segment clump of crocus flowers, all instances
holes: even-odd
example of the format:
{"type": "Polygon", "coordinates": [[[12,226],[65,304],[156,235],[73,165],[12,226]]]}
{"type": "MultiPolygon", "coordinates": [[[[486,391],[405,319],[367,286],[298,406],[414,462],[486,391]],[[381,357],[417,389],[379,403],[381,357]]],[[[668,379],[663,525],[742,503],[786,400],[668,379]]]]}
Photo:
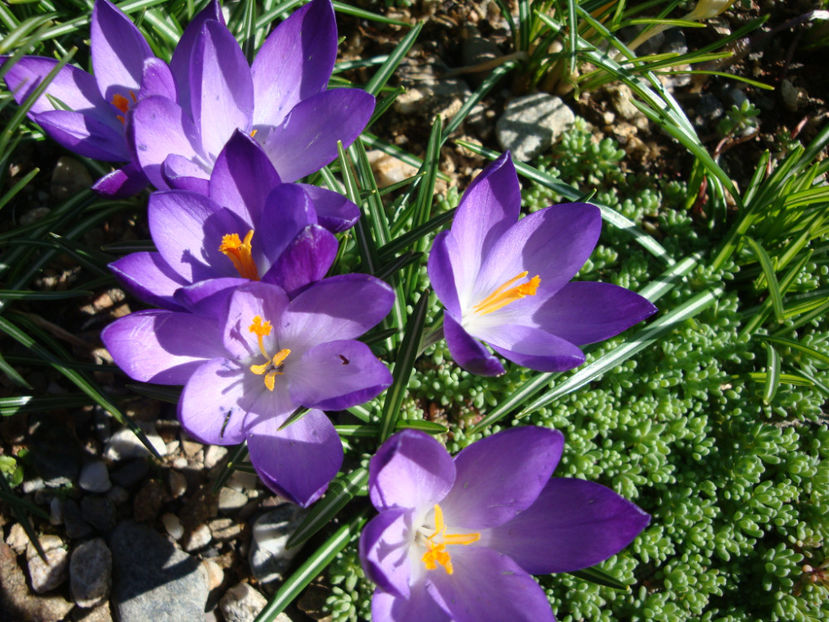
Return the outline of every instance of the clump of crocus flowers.
{"type": "MultiPolygon", "coordinates": [[[[364,404],[393,384],[387,364],[360,338],[382,322],[394,304],[394,288],[373,275],[354,273],[329,275],[340,250],[338,236],[358,222],[360,207],[334,191],[299,182],[336,158],[338,140],[346,147],[363,131],[374,109],[374,97],[358,88],[327,88],[337,54],[337,28],[331,0],[312,0],[274,28],[249,66],[215,0],[191,20],[169,62],[154,56],[137,27],[108,0],[96,0],[91,21],[92,75],[69,65],[58,70],[28,115],[63,146],[82,155],[122,164],[94,184],[100,194],[127,195],[149,186],[148,223],[155,250],[127,254],[109,266],[129,290],[152,307],[117,319],[101,335],[116,364],[135,380],[183,387],[177,408],[182,427],[202,443],[245,445],[254,468],[268,488],[305,507],[319,499],[343,464],[343,446],[329,413],[364,404]]],[[[572,571],[601,562],[628,545],[649,522],[648,515],[603,485],[552,476],[564,448],[559,431],[521,426],[486,437],[451,457],[437,440],[421,431],[403,430],[385,441],[369,463],[369,498],[379,513],[366,525],[359,544],[365,573],[378,585],[371,604],[374,620],[553,620],[546,596],[530,575],[572,571]]],[[[656,308],[640,295],[608,283],[571,281],[594,249],[602,227],[599,209],[587,203],[558,204],[520,218],[521,197],[517,175],[507,152],[487,167],[465,191],[450,229],[437,235],[428,259],[428,280],[445,309],[441,327],[452,357],[465,371],[489,377],[506,371],[499,357],[539,371],[563,371],[583,363],[582,345],[608,339],[652,314],[656,308]]],[[[53,59],[26,56],[15,62],[7,58],[6,83],[21,103],[58,67],[53,59]]]]}

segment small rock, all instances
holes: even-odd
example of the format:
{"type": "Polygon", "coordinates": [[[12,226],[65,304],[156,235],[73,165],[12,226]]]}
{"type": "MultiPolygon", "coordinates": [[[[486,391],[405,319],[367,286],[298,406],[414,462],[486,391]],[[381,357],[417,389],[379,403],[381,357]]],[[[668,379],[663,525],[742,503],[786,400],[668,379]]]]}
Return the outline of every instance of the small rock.
{"type": "MultiPolygon", "coordinates": [[[[132,458],[146,457],[152,454],[143,444],[136,434],[128,428],[123,428],[114,434],[107,443],[104,450],[104,457],[108,460],[115,462],[132,458]]],[[[155,428],[151,422],[137,422],[145,433],[149,442],[161,456],[166,455],[166,445],[159,435],[155,432],[155,428]]]]}
{"type": "Polygon", "coordinates": [[[102,538],[95,538],[76,547],[71,556],[69,571],[70,577],[70,588],[73,599],[78,606],[85,608],[95,607],[107,598],[110,590],[112,573],[112,554],[102,538]]]}
{"type": "Polygon", "coordinates": [[[79,477],[79,484],[80,488],[88,492],[101,493],[107,492],[112,486],[106,464],[100,461],[95,461],[87,464],[82,467],[79,477]]]}
{"type": "Polygon", "coordinates": [[[19,555],[24,553],[29,543],[29,538],[25,530],[22,525],[18,523],[14,523],[10,529],[9,534],[6,539],[6,543],[19,555]]]}
{"type": "Polygon", "coordinates": [[[431,118],[439,114],[445,119],[451,118],[471,95],[470,89],[462,79],[438,77],[448,69],[427,64],[403,63],[398,71],[398,76],[407,90],[396,98],[393,106],[396,111],[403,115],[419,115],[431,118]]]}
{"type": "Polygon", "coordinates": [[[181,445],[184,453],[187,457],[192,459],[195,458],[203,446],[202,444],[194,441],[186,440],[182,440],[181,445]]]}
{"type": "Polygon", "coordinates": [[[222,487],[220,490],[218,500],[218,508],[220,512],[227,513],[240,509],[247,503],[248,499],[245,494],[228,487],[222,487]]]}
{"type": "Polygon", "coordinates": [[[679,55],[685,55],[688,51],[686,37],[682,29],[678,28],[672,28],[664,32],[664,42],[661,47],[661,52],[666,53],[673,53],[679,55]]]}
{"type": "MultiPolygon", "coordinates": [[[[189,464],[188,459],[183,456],[178,456],[173,460],[172,467],[175,469],[180,470],[188,468],[189,464]]],[[[202,467],[202,463],[197,466],[202,467]]]]}
{"type": "MultiPolygon", "coordinates": [[[[464,66],[474,66],[494,60],[502,55],[500,48],[491,38],[483,37],[477,27],[467,24],[464,28],[461,49],[462,62],[464,66]]],[[[491,68],[471,73],[466,73],[465,77],[475,86],[479,85],[491,72],[491,68]]]]}
{"type": "Polygon", "coordinates": [[[27,584],[23,571],[18,565],[16,556],[13,550],[5,544],[0,543],[0,613],[14,612],[17,617],[7,619],[12,620],[28,620],[40,622],[58,622],[65,619],[75,605],[60,596],[37,596],[32,594],[27,584]]]}
{"type": "Polygon", "coordinates": [[[239,470],[234,470],[233,472],[227,481],[227,486],[238,491],[254,491],[258,489],[260,481],[257,475],[251,472],[239,470]]]}
{"type": "Polygon", "coordinates": [[[378,186],[382,188],[398,183],[413,176],[418,172],[417,168],[379,150],[371,150],[367,155],[378,186]]]}
{"type": "Polygon", "coordinates": [[[202,563],[206,573],[206,578],[208,586],[208,590],[211,591],[221,586],[224,579],[224,570],[212,559],[209,558],[202,561],[202,563]]]}
{"type": "Polygon", "coordinates": [[[221,542],[235,539],[243,532],[243,525],[236,522],[229,518],[220,518],[209,522],[208,526],[211,532],[213,540],[221,542]]]}
{"type": "Polygon", "coordinates": [[[801,88],[795,87],[793,83],[787,79],[783,79],[780,88],[780,92],[785,108],[791,112],[796,112],[798,108],[804,105],[808,102],[808,95],[805,89],[801,88]]]}
{"type": "Polygon", "coordinates": [[[115,527],[116,521],[116,510],[114,504],[106,497],[92,496],[88,495],[82,498],[80,506],[83,519],[93,527],[99,531],[106,533],[110,532],[115,527]]]}
{"type": "Polygon", "coordinates": [[[327,599],[330,594],[330,588],[317,584],[313,584],[304,590],[296,604],[298,609],[306,614],[310,617],[316,620],[323,620],[326,616],[326,609],[325,604],[327,599]]]}
{"type": "Polygon", "coordinates": [[[298,550],[297,548],[288,549],[286,545],[288,540],[300,523],[305,514],[304,510],[295,505],[288,503],[284,503],[261,515],[254,523],[249,561],[252,573],[257,580],[263,583],[281,580],[298,550]]]}
{"type": "Polygon", "coordinates": [[[58,160],[52,175],[50,191],[53,198],[58,201],[62,201],[93,185],[93,180],[85,166],[78,160],[69,156],[61,156],[58,160]]]}
{"type": "Polygon", "coordinates": [[[723,116],[725,112],[725,107],[717,97],[710,93],[706,93],[702,95],[694,108],[695,114],[693,120],[695,127],[702,128],[713,129],[716,125],[715,121],[723,116]]]}
{"type": "Polygon", "coordinates": [[[610,97],[611,102],[614,108],[621,118],[628,120],[641,130],[647,129],[648,125],[647,117],[644,116],[633,103],[633,92],[626,84],[617,84],[606,87],[606,90],[610,97]]]}
{"type": "Polygon", "coordinates": [[[513,158],[522,161],[528,161],[549,150],[560,135],[571,126],[575,119],[573,112],[566,106],[561,98],[544,93],[537,93],[513,99],[508,105],[496,125],[496,136],[501,147],[512,152],[513,158]]]}
{"type": "Polygon", "coordinates": [[[149,471],[149,465],[146,459],[142,458],[139,459],[129,460],[112,472],[112,480],[127,489],[145,478],[149,471]]]}
{"type": "Polygon", "coordinates": [[[22,492],[26,495],[31,494],[37,491],[41,490],[45,488],[45,483],[42,478],[37,477],[35,478],[29,479],[23,482],[22,487],[22,492]]]}
{"type": "Polygon", "coordinates": [[[732,105],[740,108],[745,101],[749,100],[743,89],[735,87],[726,89],[722,94],[726,104],[730,106],[732,105]]]}
{"type": "Polygon", "coordinates": [[[21,226],[25,226],[33,224],[49,215],[51,208],[40,206],[28,210],[22,214],[19,221],[21,226]]]}
{"type": "Polygon", "coordinates": [[[113,486],[107,494],[107,496],[114,505],[119,506],[129,500],[130,496],[129,492],[124,488],[120,486],[113,486]]]}
{"type": "Polygon", "coordinates": [[[63,524],[62,501],[59,497],[56,496],[51,499],[50,504],[50,512],[49,521],[51,525],[56,526],[63,524]]]}
{"type": "Polygon", "coordinates": [[[150,480],[139,490],[134,499],[133,506],[133,512],[135,520],[139,522],[151,521],[157,517],[164,501],[165,494],[162,484],[155,479],[150,480]]]}
{"type": "Polygon", "coordinates": [[[66,580],[69,559],[65,544],[60,537],[52,535],[44,535],[39,538],[39,542],[45,554],[46,559],[41,559],[32,543],[27,544],[26,552],[28,571],[32,588],[37,593],[43,593],[58,587],[66,580]]]}
{"type": "Polygon", "coordinates": [[[84,612],[80,615],[76,614],[75,619],[74,617],[75,622],[113,622],[113,618],[108,600],[104,602],[87,612],[84,612]]]}
{"type": "Polygon", "coordinates": [[[204,456],[204,464],[205,468],[210,469],[214,467],[227,455],[228,451],[225,447],[217,445],[211,445],[206,449],[204,456]]]}
{"type": "Polygon", "coordinates": [[[191,531],[184,548],[186,551],[191,552],[201,549],[208,545],[212,539],[212,535],[209,528],[206,524],[201,524],[191,531]]]}
{"type": "Polygon", "coordinates": [[[168,534],[175,540],[179,540],[184,534],[184,529],[179,518],[171,513],[166,513],[161,516],[161,520],[168,534]]]}
{"type": "Polygon", "coordinates": [[[228,590],[219,602],[219,608],[226,622],[252,622],[267,604],[267,600],[262,594],[246,583],[240,583],[228,590]]]}
{"type": "Polygon", "coordinates": [[[178,452],[179,448],[180,448],[180,444],[178,440],[173,440],[166,443],[166,455],[173,455],[178,452]]]}
{"type": "Polygon", "coordinates": [[[67,537],[74,539],[80,539],[86,537],[92,533],[92,527],[84,520],[82,512],[77,502],[72,499],[64,499],[62,509],[64,523],[64,527],[67,537]]]}
{"type": "Polygon", "coordinates": [[[185,476],[177,470],[170,470],[168,477],[168,484],[172,498],[178,498],[185,494],[187,487],[187,481],[185,476]]]}

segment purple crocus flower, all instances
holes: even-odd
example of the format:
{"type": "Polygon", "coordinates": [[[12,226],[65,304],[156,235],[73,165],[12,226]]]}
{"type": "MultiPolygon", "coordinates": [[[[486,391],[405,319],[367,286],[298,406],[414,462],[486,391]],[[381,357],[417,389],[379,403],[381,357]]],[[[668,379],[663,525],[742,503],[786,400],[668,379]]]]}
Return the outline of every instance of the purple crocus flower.
{"type": "Polygon", "coordinates": [[[582,364],[585,356],[578,346],[608,339],[657,311],[648,300],[622,287],[600,282],[569,282],[594,250],[602,226],[599,208],[583,203],[558,204],[520,218],[520,185],[508,152],[489,165],[471,184],[462,197],[450,230],[437,235],[428,262],[428,273],[435,291],[445,308],[443,328],[450,354],[462,368],[479,375],[497,375],[505,372],[501,362],[480,343],[488,343],[495,352],[520,365],[542,371],[562,371],[582,364]]]}
{"type": "Polygon", "coordinates": [[[160,96],[145,98],[135,109],[131,129],[136,157],[146,175],[157,188],[191,188],[208,178],[219,154],[234,131],[240,130],[256,139],[265,150],[283,182],[291,182],[318,170],[337,156],[337,140],[348,146],[363,130],[374,108],[374,97],[358,89],[327,89],[337,53],[337,28],[331,0],[313,0],[277,26],[259,50],[253,64],[249,66],[235,38],[221,21],[209,19],[204,21],[192,47],[186,76],[178,64],[174,65],[177,99],[160,96]]]}
{"type": "Polygon", "coordinates": [[[139,311],[113,322],[102,333],[102,339],[115,361],[133,380],[184,386],[177,410],[184,429],[203,443],[230,445],[246,441],[253,466],[269,488],[305,507],[321,495],[341,465],[343,454],[340,438],[322,410],[339,410],[370,400],[391,384],[391,374],[364,343],[354,340],[386,316],[394,301],[390,286],[369,275],[350,274],[332,277],[315,283],[290,300],[280,286],[259,282],[247,283],[224,296],[202,299],[196,313],[157,310],[139,311]],[[283,429],[280,428],[298,406],[313,409],[283,429]]]}
{"type": "Polygon", "coordinates": [[[359,216],[359,208],[339,194],[313,186],[298,184],[281,184],[277,173],[259,145],[247,135],[237,131],[219,155],[204,194],[185,190],[158,191],[150,195],[148,207],[148,218],[151,235],[158,251],[132,253],[110,264],[112,270],[143,301],[176,311],[189,307],[194,294],[202,295],[242,284],[247,280],[260,280],[277,284],[292,296],[308,284],[323,278],[336,257],[338,243],[333,233],[349,228],[359,216]],[[191,290],[178,291],[196,284],[191,290]]]}
{"type": "Polygon", "coordinates": [[[468,446],[453,459],[437,441],[421,431],[405,430],[386,440],[369,465],[369,496],[379,514],[366,525],[360,539],[360,555],[366,575],[378,585],[372,600],[372,619],[376,621],[484,622],[519,621],[555,621],[546,595],[530,575],[578,570],[603,561],[626,547],[649,522],[650,516],[608,488],[592,482],[567,478],[550,478],[560,458],[564,441],[561,432],[537,427],[522,427],[505,430],[468,446]]]}

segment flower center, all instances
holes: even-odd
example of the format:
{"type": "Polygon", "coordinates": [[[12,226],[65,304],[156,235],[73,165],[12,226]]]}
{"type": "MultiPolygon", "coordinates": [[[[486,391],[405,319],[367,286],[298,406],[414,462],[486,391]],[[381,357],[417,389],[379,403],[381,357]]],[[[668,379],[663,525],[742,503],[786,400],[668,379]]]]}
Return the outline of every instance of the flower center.
{"type": "Polygon", "coordinates": [[[219,251],[226,255],[231,261],[241,277],[253,280],[259,280],[259,274],[251,253],[252,249],[251,243],[254,231],[251,229],[246,235],[243,242],[237,233],[223,235],[219,251]]]}
{"type": "MultiPolygon", "coordinates": [[[[129,111],[131,104],[130,100],[124,96],[116,93],[112,97],[111,102],[122,114],[115,117],[123,124],[125,124],[125,114],[129,111]]],[[[132,100],[132,104],[137,102],[136,94],[130,90],[129,94],[132,100]]]]}
{"type": "Polygon", "coordinates": [[[249,329],[253,333],[257,335],[259,349],[266,361],[266,363],[251,365],[249,369],[256,375],[264,376],[263,380],[266,387],[269,391],[274,391],[276,376],[283,375],[283,366],[284,362],[290,354],[291,350],[287,348],[283,348],[271,357],[267,352],[264,346],[263,337],[270,335],[272,331],[272,324],[268,321],[263,321],[261,316],[257,315],[253,319],[249,329]]]}
{"type": "Polygon", "coordinates": [[[434,518],[435,524],[434,531],[431,535],[425,536],[425,545],[428,549],[421,559],[427,570],[434,570],[439,565],[443,566],[448,575],[452,575],[454,571],[450,554],[445,548],[450,545],[466,545],[474,543],[480,539],[480,533],[476,532],[464,534],[446,534],[446,526],[444,522],[442,509],[438,503],[434,505],[434,518]]]}
{"type": "Polygon", "coordinates": [[[535,295],[537,289],[540,284],[540,276],[536,275],[526,282],[513,285],[528,276],[528,271],[523,271],[497,288],[488,296],[473,307],[473,311],[478,314],[483,315],[488,314],[510,304],[515,301],[529,295],[535,295]]]}

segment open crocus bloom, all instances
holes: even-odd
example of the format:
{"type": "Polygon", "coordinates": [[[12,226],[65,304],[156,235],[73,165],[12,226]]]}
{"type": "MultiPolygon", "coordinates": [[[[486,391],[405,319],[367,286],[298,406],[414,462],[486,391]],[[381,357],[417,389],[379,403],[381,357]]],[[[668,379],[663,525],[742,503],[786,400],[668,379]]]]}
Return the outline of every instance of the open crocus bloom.
{"type": "Polygon", "coordinates": [[[562,433],[537,427],[524,427],[505,430],[468,446],[453,459],[437,441],[421,431],[405,430],[387,440],[371,460],[369,470],[369,496],[380,513],[366,525],[360,539],[360,554],[365,572],[378,586],[372,601],[372,620],[403,622],[554,621],[546,595],[530,575],[572,571],[594,565],[622,550],[648,524],[650,516],[603,485],[576,479],[550,478],[564,447],[562,433]]]}
{"type": "Polygon", "coordinates": [[[173,98],[161,96],[146,98],[136,107],[131,128],[136,157],[146,175],[157,188],[192,188],[208,178],[219,154],[234,131],[241,130],[261,144],[283,182],[291,182],[318,170],[337,156],[337,140],[348,146],[363,130],[374,108],[374,98],[364,91],[347,88],[327,90],[337,52],[337,30],[331,0],[314,0],[296,11],[268,36],[250,67],[232,33],[221,21],[210,19],[204,21],[190,53],[186,78],[177,64],[173,66],[177,96],[173,98]]]}
{"type": "Polygon", "coordinates": [[[282,183],[261,147],[245,134],[236,132],[219,156],[204,194],[185,190],[158,191],[150,196],[148,210],[150,232],[158,251],[132,253],[112,263],[110,267],[135,294],[149,303],[175,310],[190,307],[185,299],[191,298],[191,292],[180,289],[196,284],[201,296],[207,287],[212,291],[240,285],[247,280],[261,280],[279,285],[291,296],[310,283],[323,278],[337,255],[338,243],[332,231],[341,231],[353,225],[359,215],[359,208],[339,194],[314,186],[282,183]]]}
{"type": "Polygon", "coordinates": [[[291,300],[277,285],[253,281],[229,292],[228,296],[203,299],[197,313],[154,310],[136,312],[114,322],[103,331],[102,338],[116,363],[131,377],[139,381],[185,385],[177,408],[183,428],[204,443],[231,445],[247,441],[251,461],[264,482],[273,490],[305,507],[321,495],[341,465],[343,453],[339,437],[322,410],[338,410],[368,401],[391,384],[391,374],[364,343],[354,340],[386,316],[394,301],[390,286],[368,275],[349,274],[318,281],[291,300]],[[298,420],[280,429],[298,406],[312,409],[298,420]]]}
{"type": "Polygon", "coordinates": [[[436,294],[445,307],[443,331],[452,357],[462,367],[475,374],[496,375],[505,372],[501,362],[480,343],[485,341],[499,354],[520,365],[542,371],[562,371],[581,364],[585,357],[578,346],[610,338],[657,311],[647,299],[617,285],[595,282],[569,282],[591,254],[601,231],[600,209],[585,203],[560,204],[543,209],[520,219],[520,185],[508,152],[489,165],[472,183],[462,197],[450,230],[437,235],[428,262],[428,273],[436,294]]]}

